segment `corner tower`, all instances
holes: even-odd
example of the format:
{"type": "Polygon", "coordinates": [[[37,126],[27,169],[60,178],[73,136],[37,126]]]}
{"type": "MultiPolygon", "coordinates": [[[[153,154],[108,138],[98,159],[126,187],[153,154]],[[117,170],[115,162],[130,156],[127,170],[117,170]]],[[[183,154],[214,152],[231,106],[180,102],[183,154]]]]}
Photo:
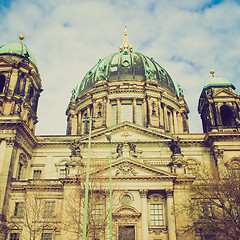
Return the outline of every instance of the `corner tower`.
{"type": "Polygon", "coordinates": [[[97,117],[93,125],[94,131],[108,128],[126,121],[162,132],[171,134],[176,133],[188,133],[188,114],[189,110],[185,101],[182,93],[178,94],[172,79],[166,70],[162,67],[152,58],[150,58],[138,52],[134,52],[132,47],[129,43],[125,26],[125,33],[123,42],[118,53],[113,53],[98,62],[84,77],[79,86],[73,90],[72,97],[66,112],[68,118],[67,135],[80,135],[88,132],[88,123],[83,121],[85,117],[97,117]]]}
{"type": "MultiPolygon", "coordinates": [[[[41,80],[39,75],[34,56],[27,46],[22,43],[23,35],[19,35],[20,43],[11,43],[0,46],[0,229],[6,229],[6,217],[9,211],[9,197],[11,181],[16,180],[22,180],[32,157],[34,148],[37,144],[37,140],[34,134],[35,128],[37,121],[37,109],[38,101],[42,88],[41,80]]],[[[0,230],[0,239],[6,239],[2,236],[0,230]]]]}
{"type": "Polygon", "coordinates": [[[214,76],[215,71],[211,70],[212,77],[210,77],[204,86],[199,100],[198,111],[201,116],[203,129],[203,133],[214,132],[234,132],[239,131],[240,125],[239,107],[240,101],[240,96],[235,93],[235,88],[226,78],[222,77],[218,77],[214,76]]]}
{"type": "Polygon", "coordinates": [[[21,42],[25,36],[21,35],[19,36],[20,42],[18,43],[12,43],[6,44],[0,47],[0,112],[1,118],[9,118],[16,117],[21,119],[29,128],[33,133],[35,130],[35,126],[38,121],[37,116],[37,109],[38,101],[42,88],[40,76],[36,65],[36,61],[34,56],[31,51],[26,45],[21,42]]]}

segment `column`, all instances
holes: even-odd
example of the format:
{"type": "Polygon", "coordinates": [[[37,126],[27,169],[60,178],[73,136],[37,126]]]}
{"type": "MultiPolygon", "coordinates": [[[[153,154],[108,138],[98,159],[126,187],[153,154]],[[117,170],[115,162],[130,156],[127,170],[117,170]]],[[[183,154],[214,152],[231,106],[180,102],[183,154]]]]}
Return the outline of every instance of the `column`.
{"type": "Polygon", "coordinates": [[[117,98],[117,124],[121,122],[121,105],[120,98],[117,98]]]}
{"type": "Polygon", "coordinates": [[[174,129],[174,133],[178,133],[178,129],[177,118],[177,112],[174,108],[173,111],[173,117],[174,129]]]}
{"type": "Polygon", "coordinates": [[[146,111],[147,115],[146,113],[147,119],[147,125],[150,125],[151,127],[152,123],[152,115],[151,117],[152,113],[152,108],[150,100],[150,97],[147,97],[146,107],[146,111]]]}
{"type": "Polygon", "coordinates": [[[164,125],[165,131],[168,130],[169,130],[168,127],[168,121],[167,123],[168,119],[167,112],[167,107],[165,103],[163,108],[164,112],[164,125]]]}
{"type": "Polygon", "coordinates": [[[159,118],[160,122],[160,127],[163,127],[164,125],[163,110],[162,108],[160,99],[158,99],[158,104],[159,112],[159,116],[160,120],[159,118]]]}
{"type": "Polygon", "coordinates": [[[106,126],[109,127],[110,127],[111,121],[111,105],[109,97],[107,100],[106,109],[106,126]]]}
{"type": "Polygon", "coordinates": [[[134,96],[133,101],[133,123],[136,123],[137,121],[137,115],[136,108],[137,102],[136,104],[136,99],[134,96]]]}
{"type": "Polygon", "coordinates": [[[183,122],[183,117],[181,113],[178,113],[177,115],[178,123],[178,127],[179,133],[184,133],[183,122]]]}
{"type": "Polygon", "coordinates": [[[82,115],[81,110],[78,114],[78,121],[77,134],[81,134],[82,118],[82,115]]]}
{"type": "Polygon", "coordinates": [[[166,191],[167,195],[167,216],[168,230],[169,240],[176,240],[176,227],[175,218],[174,207],[173,194],[173,190],[168,190],[166,191]]]}
{"type": "Polygon", "coordinates": [[[146,100],[144,97],[143,102],[143,109],[142,113],[143,111],[143,117],[144,125],[146,128],[147,124],[147,108],[146,104],[147,106],[146,100]]]}
{"type": "Polygon", "coordinates": [[[77,135],[77,115],[71,115],[71,119],[72,117],[71,122],[71,135],[77,135]]]}
{"type": "Polygon", "coordinates": [[[217,103],[215,103],[216,118],[216,121],[218,126],[221,125],[222,125],[222,121],[221,116],[219,109],[219,104],[217,103]]]}
{"type": "Polygon", "coordinates": [[[92,115],[93,117],[97,117],[98,111],[96,100],[93,100],[93,114],[92,115]]]}
{"type": "Polygon", "coordinates": [[[148,239],[148,211],[147,200],[147,196],[148,190],[142,189],[144,190],[139,190],[140,195],[141,199],[141,228],[142,226],[141,233],[141,239],[144,240],[148,239]]]}
{"type": "Polygon", "coordinates": [[[103,102],[102,111],[103,117],[102,126],[106,126],[106,113],[107,115],[106,108],[106,104],[107,100],[106,97],[104,97],[103,102]]]}

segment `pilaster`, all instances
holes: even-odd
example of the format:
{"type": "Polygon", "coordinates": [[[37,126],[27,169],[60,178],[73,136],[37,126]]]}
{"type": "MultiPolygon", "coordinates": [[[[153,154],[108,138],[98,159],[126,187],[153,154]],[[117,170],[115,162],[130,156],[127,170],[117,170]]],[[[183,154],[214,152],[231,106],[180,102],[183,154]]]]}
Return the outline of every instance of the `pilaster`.
{"type": "Polygon", "coordinates": [[[169,189],[170,190],[166,190],[167,198],[167,216],[168,230],[169,240],[176,240],[176,225],[175,221],[174,204],[174,198],[173,194],[174,194],[173,190],[169,189]]]}
{"type": "Polygon", "coordinates": [[[147,198],[148,190],[144,189],[140,190],[139,189],[139,193],[141,198],[141,228],[142,226],[141,233],[141,239],[143,240],[148,239],[148,213],[147,208],[148,210],[147,202],[147,198]]]}

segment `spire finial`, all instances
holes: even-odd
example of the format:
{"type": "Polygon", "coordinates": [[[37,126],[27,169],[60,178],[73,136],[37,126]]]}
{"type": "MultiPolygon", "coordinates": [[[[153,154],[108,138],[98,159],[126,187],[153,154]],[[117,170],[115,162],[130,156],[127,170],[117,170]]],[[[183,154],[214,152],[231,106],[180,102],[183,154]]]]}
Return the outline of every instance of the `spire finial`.
{"type": "Polygon", "coordinates": [[[24,35],[22,34],[20,34],[19,37],[20,43],[22,43],[23,38],[24,40],[24,35]]]}
{"type": "Polygon", "coordinates": [[[211,69],[210,72],[212,75],[213,78],[214,76],[215,70],[211,69]]]}
{"type": "Polygon", "coordinates": [[[121,53],[124,49],[124,51],[130,50],[132,53],[132,49],[133,50],[131,45],[129,44],[128,39],[127,31],[127,27],[125,24],[125,32],[123,45],[120,46],[120,51],[121,53]]]}

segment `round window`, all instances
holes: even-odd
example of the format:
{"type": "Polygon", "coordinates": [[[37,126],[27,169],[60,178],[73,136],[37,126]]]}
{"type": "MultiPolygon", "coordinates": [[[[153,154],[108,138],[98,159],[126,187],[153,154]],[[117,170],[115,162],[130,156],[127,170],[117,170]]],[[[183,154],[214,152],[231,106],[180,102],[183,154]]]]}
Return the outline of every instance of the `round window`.
{"type": "Polygon", "coordinates": [[[129,194],[125,194],[122,198],[122,203],[126,205],[130,203],[131,201],[131,196],[129,194]]]}

